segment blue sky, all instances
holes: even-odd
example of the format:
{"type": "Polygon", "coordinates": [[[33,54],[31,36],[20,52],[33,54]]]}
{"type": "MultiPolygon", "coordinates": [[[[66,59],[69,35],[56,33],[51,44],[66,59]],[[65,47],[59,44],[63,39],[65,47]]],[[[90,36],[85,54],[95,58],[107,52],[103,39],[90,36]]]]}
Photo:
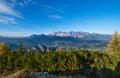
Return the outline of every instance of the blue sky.
{"type": "Polygon", "coordinates": [[[33,34],[47,34],[52,32],[61,31],[75,31],[92,32],[104,34],[104,33],[108,34],[112,34],[114,31],[118,31],[119,33],[120,27],[120,1],[118,0],[0,0],[0,35],[9,36],[27,36],[33,34]]]}

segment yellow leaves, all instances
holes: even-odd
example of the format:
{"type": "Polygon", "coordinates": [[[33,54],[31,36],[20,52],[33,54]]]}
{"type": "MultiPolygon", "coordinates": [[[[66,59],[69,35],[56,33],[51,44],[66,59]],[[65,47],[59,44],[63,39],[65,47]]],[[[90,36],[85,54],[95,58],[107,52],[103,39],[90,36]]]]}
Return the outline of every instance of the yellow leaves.
{"type": "Polygon", "coordinates": [[[112,56],[116,53],[112,52],[108,52],[109,57],[110,56],[112,56]]]}
{"type": "Polygon", "coordinates": [[[10,49],[5,43],[1,43],[0,46],[0,55],[9,54],[10,53],[10,49]]]}

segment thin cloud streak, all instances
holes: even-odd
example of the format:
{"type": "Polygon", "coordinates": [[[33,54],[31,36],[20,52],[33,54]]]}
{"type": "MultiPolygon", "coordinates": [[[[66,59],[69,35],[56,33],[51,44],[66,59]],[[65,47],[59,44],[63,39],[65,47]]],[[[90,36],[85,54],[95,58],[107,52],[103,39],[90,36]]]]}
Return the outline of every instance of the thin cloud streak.
{"type": "MultiPolygon", "coordinates": [[[[39,6],[50,9],[60,13],[64,13],[64,11],[59,9],[54,8],[50,6],[43,4],[39,4],[39,6]]],[[[36,3],[35,2],[35,4],[36,4],[36,3]]]]}
{"type": "Polygon", "coordinates": [[[10,24],[17,24],[15,21],[15,19],[11,17],[1,16],[0,17],[0,21],[1,23],[10,24]]]}
{"type": "Polygon", "coordinates": [[[23,18],[22,17],[19,12],[16,11],[9,5],[4,1],[0,1],[0,14],[4,14],[14,16],[19,18],[23,18]]]}
{"type": "Polygon", "coordinates": [[[17,1],[15,0],[8,0],[11,2],[7,4],[11,5],[9,6],[15,7],[17,3],[17,1]]]}
{"type": "Polygon", "coordinates": [[[49,15],[48,17],[55,20],[63,19],[65,17],[63,17],[59,15],[49,15]]]}
{"type": "Polygon", "coordinates": [[[18,3],[20,6],[25,6],[32,2],[31,0],[24,0],[18,3]]]}

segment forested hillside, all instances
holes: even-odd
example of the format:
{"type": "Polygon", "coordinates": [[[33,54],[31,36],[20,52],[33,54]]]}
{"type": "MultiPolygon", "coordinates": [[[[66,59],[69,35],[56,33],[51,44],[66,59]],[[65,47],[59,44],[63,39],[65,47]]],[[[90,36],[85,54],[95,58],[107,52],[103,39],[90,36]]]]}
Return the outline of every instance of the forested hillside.
{"type": "Polygon", "coordinates": [[[14,70],[29,69],[33,71],[42,71],[42,72],[46,71],[50,73],[57,73],[62,74],[68,72],[66,73],[73,74],[78,73],[82,75],[86,74],[87,75],[91,78],[104,78],[102,77],[109,78],[118,78],[120,75],[120,70],[119,66],[120,58],[120,53],[116,53],[110,52],[109,53],[93,51],[83,50],[73,50],[75,51],[69,50],[65,50],[67,51],[50,52],[28,52],[24,53],[19,51],[15,51],[7,55],[1,56],[0,57],[0,71],[1,73],[5,73],[6,71],[11,72],[16,71],[14,70]],[[86,72],[87,70],[87,74],[86,72]]]}
{"type": "Polygon", "coordinates": [[[55,51],[50,50],[44,51],[40,51],[34,50],[36,51],[29,50],[31,51],[25,51],[23,45],[21,41],[19,47],[17,50],[10,50],[10,48],[5,44],[4,43],[0,44],[0,73],[2,74],[6,74],[14,72],[17,70],[21,70],[24,69],[32,71],[32,72],[37,71],[42,72],[46,71],[50,73],[61,74],[76,74],[85,75],[86,77],[93,78],[119,78],[120,76],[120,39],[117,32],[115,32],[112,37],[112,39],[109,43],[104,49],[104,50],[95,51],[95,50],[76,49],[76,50],[71,49],[61,50],[60,48],[55,51]]]}

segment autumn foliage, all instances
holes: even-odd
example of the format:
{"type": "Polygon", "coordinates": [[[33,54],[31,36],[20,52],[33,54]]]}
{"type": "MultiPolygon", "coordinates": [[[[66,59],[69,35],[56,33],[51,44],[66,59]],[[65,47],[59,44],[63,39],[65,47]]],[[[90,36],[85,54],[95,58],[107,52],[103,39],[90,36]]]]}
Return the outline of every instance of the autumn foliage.
{"type": "Polygon", "coordinates": [[[10,53],[10,49],[5,43],[1,43],[0,46],[0,55],[9,54],[10,53]]]}

